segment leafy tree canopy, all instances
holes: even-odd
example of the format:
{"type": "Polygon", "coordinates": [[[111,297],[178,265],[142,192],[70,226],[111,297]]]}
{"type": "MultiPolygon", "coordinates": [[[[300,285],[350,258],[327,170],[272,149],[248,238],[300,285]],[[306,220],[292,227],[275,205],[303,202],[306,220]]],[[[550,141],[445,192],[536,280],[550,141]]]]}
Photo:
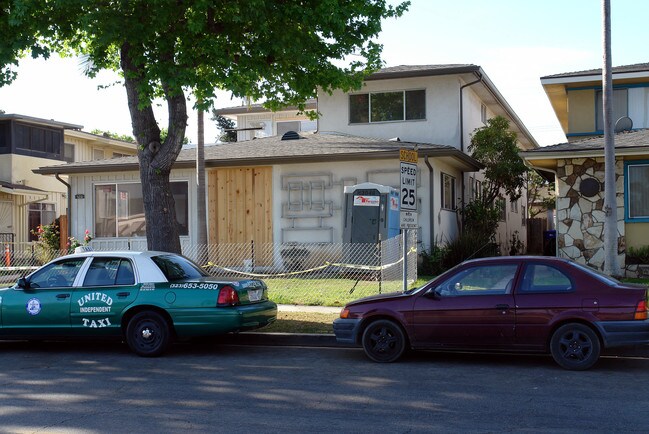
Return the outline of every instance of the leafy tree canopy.
{"type": "Polygon", "coordinates": [[[226,142],[237,142],[237,131],[230,131],[236,127],[236,123],[232,120],[221,115],[216,115],[211,119],[216,122],[217,126],[221,132],[221,136],[217,137],[217,141],[226,142]]]}
{"type": "Polygon", "coordinates": [[[468,149],[474,158],[485,166],[485,181],[480,199],[486,204],[491,204],[503,191],[512,201],[520,198],[525,185],[528,169],[520,155],[517,145],[517,137],[515,133],[509,130],[509,121],[500,115],[488,120],[486,125],[474,131],[468,149]]]}
{"type": "Polygon", "coordinates": [[[85,73],[93,78],[102,69],[118,70],[123,76],[134,133],[138,145],[138,155],[143,193],[148,248],[180,252],[180,245],[174,203],[169,184],[169,173],[182,147],[187,121],[186,92],[192,92],[204,111],[212,105],[216,89],[228,90],[235,96],[263,100],[268,108],[277,109],[284,105],[296,105],[302,110],[306,99],[315,95],[316,87],[330,93],[333,89],[351,90],[360,87],[365,74],[380,67],[380,45],[371,40],[381,31],[381,19],[400,16],[408,7],[408,1],[392,7],[383,0],[234,0],[218,2],[206,0],[101,0],[0,0],[0,85],[10,83],[15,77],[18,59],[27,55],[47,58],[52,53],[81,56],[85,61],[85,73]],[[163,140],[153,112],[152,101],[156,98],[165,99],[169,113],[168,134],[163,140]],[[341,66],[339,60],[352,55],[350,63],[341,66]]]}

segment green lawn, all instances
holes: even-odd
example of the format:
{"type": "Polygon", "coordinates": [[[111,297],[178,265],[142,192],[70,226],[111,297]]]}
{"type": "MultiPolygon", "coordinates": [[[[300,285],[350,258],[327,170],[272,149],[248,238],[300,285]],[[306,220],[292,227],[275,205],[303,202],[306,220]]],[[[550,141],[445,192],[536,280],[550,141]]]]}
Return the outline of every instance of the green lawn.
{"type": "MultiPolygon", "coordinates": [[[[377,294],[394,292],[402,290],[402,282],[398,281],[383,282],[379,287],[379,282],[348,279],[318,279],[296,278],[294,279],[264,279],[269,289],[269,295],[272,300],[279,304],[307,305],[316,306],[343,306],[349,302],[363,297],[377,294]]],[[[426,279],[421,278],[410,287],[415,287],[425,283],[426,279]]]]}

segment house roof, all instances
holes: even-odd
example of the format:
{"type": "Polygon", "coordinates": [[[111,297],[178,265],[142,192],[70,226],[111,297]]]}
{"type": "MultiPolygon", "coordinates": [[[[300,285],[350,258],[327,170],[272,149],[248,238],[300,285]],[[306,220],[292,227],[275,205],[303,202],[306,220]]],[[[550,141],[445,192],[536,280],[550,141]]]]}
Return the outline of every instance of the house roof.
{"type": "Polygon", "coordinates": [[[3,181],[0,181],[0,192],[1,192],[13,195],[19,195],[42,194],[46,194],[46,192],[40,189],[20,184],[11,183],[3,181]]]}
{"type": "MultiPolygon", "coordinates": [[[[545,80],[559,78],[565,78],[584,77],[596,75],[601,77],[602,73],[602,68],[572,72],[562,73],[541,77],[541,80],[545,80]]],[[[612,67],[610,71],[614,74],[630,73],[645,72],[649,73],[649,63],[640,63],[636,64],[612,67]]]]}
{"type": "Polygon", "coordinates": [[[0,114],[0,121],[6,120],[10,120],[21,121],[26,123],[44,126],[63,128],[64,129],[79,130],[84,127],[81,125],[73,124],[40,118],[28,116],[17,114],[0,114]]]}
{"type": "Polygon", "coordinates": [[[402,65],[383,68],[367,77],[365,81],[388,79],[443,75],[480,72],[481,68],[477,65],[471,64],[438,64],[436,65],[402,65]]]}
{"type": "MultiPolygon", "coordinates": [[[[253,166],[279,164],[348,161],[363,161],[393,158],[398,161],[400,149],[417,147],[419,156],[437,158],[447,161],[465,171],[476,171],[482,168],[479,162],[452,146],[432,144],[394,141],[359,137],[333,133],[305,133],[295,140],[283,140],[278,136],[263,138],[247,141],[218,144],[205,147],[205,167],[253,166]]],[[[67,174],[138,170],[139,166],[137,156],[113,159],[35,168],[33,173],[44,174],[67,174]]],[[[175,163],[174,168],[195,168],[196,149],[183,149],[175,163]]]]}
{"type": "MultiPolygon", "coordinates": [[[[252,104],[216,109],[212,112],[216,115],[221,115],[223,116],[228,115],[247,114],[268,112],[269,110],[261,103],[257,104],[252,104]]],[[[308,110],[313,110],[317,109],[317,101],[315,98],[311,98],[306,101],[305,108],[308,110]]],[[[281,111],[294,111],[298,110],[297,106],[288,106],[281,111]]]]}
{"type": "MultiPolygon", "coordinates": [[[[522,157],[529,162],[536,168],[543,169],[555,169],[558,160],[568,158],[604,157],[605,142],[604,135],[584,140],[548,146],[520,153],[522,157]]],[[[640,130],[625,131],[616,134],[614,139],[616,156],[640,158],[649,158],[649,129],[638,129],[640,130]]]]}

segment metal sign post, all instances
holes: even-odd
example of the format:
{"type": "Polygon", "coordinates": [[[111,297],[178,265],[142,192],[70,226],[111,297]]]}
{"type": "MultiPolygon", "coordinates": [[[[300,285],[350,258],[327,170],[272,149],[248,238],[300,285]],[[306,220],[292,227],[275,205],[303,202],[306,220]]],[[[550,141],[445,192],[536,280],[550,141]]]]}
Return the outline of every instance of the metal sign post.
{"type": "Polygon", "coordinates": [[[403,290],[407,291],[407,267],[408,263],[407,259],[408,247],[407,249],[408,229],[418,229],[417,214],[417,204],[418,200],[417,193],[417,169],[418,155],[417,150],[400,149],[400,228],[402,229],[403,279],[403,290]]]}

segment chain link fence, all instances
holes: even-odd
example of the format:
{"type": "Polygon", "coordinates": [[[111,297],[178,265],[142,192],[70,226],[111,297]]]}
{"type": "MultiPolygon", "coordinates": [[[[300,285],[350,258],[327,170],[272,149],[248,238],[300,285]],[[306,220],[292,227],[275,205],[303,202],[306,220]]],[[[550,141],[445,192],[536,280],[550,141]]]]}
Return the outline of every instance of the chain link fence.
{"type": "MultiPolygon", "coordinates": [[[[227,278],[260,278],[268,284],[270,297],[277,303],[289,304],[341,306],[349,301],[365,296],[403,290],[404,262],[408,265],[405,276],[408,286],[417,280],[417,231],[409,231],[404,247],[404,237],[399,236],[374,244],[322,243],[296,243],[274,244],[247,243],[243,244],[223,244],[203,246],[191,246],[183,248],[183,254],[205,268],[212,275],[227,278]],[[404,252],[408,258],[404,261],[404,252]]],[[[0,283],[11,284],[20,276],[28,273],[50,260],[67,252],[52,253],[44,250],[38,243],[5,243],[5,253],[0,270],[0,283]]]]}

